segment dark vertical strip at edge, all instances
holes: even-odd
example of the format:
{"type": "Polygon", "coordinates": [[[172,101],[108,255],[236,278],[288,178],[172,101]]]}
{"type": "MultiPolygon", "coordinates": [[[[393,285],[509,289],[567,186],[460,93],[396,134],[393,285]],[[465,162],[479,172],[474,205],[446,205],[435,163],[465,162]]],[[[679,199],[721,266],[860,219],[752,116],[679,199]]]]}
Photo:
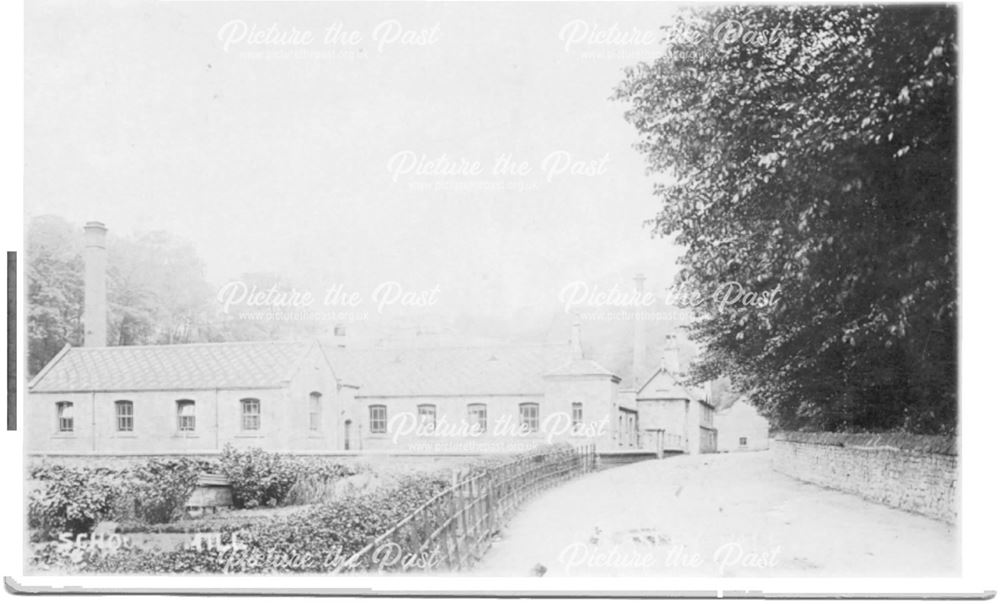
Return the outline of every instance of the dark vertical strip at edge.
{"type": "Polygon", "coordinates": [[[6,332],[7,338],[7,431],[17,430],[17,278],[17,251],[7,251],[7,328],[6,332]]]}

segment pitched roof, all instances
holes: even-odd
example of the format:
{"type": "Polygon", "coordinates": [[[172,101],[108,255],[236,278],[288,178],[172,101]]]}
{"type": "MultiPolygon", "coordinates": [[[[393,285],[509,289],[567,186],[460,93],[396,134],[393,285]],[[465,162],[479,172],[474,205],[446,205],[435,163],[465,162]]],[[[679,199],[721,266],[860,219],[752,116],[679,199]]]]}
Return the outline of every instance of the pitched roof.
{"type": "Polygon", "coordinates": [[[31,392],[76,392],[142,390],[186,390],[264,387],[276,387],[290,378],[301,360],[314,343],[306,342],[240,342],[167,345],[67,348],[44,368],[28,386],[31,392]]]}
{"type": "Polygon", "coordinates": [[[699,400],[703,398],[692,394],[688,389],[681,385],[680,381],[665,369],[659,367],[638,391],[636,395],[636,400],[688,399],[686,400],[699,400]]]}
{"type": "Polygon", "coordinates": [[[621,379],[598,363],[592,360],[583,358],[584,359],[573,359],[546,373],[546,376],[592,376],[609,377],[616,381],[621,379]]]}
{"type": "Polygon", "coordinates": [[[490,346],[471,346],[392,348],[374,348],[366,349],[325,347],[326,352],[336,372],[348,382],[360,386],[359,397],[378,396],[422,396],[542,394],[544,390],[543,376],[551,369],[565,363],[569,350],[563,346],[537,345],[494,345],[490,346]]]}
{"type": "MultiPolygon", "coordinates": [[[[65,348],[29,385],[30,392],[62,392],[227,389],[279,386],[290,377],[313,343],[307,342],[238,342],[171,345],[65,348]]],[[[496,345],[394,348],[344,348],[322,345],[336,376],[344,382],[360,387],[359,396],[538,395],[544,394],[546,374],[565,375],[569,350],[565,346],[545,345],[496,345]]],[[[573,361],[571,369],[587,369],[586,374],[612,375],[592,360],[573,361]]]]}

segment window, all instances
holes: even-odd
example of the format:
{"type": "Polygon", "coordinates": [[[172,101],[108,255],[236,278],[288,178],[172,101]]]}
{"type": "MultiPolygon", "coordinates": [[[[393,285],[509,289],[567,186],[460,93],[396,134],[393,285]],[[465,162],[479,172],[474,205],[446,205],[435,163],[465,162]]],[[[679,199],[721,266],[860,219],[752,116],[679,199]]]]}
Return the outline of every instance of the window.
{"type": "Polygon", "coordinates": [[[373,405],[369,407],[369,423],[371,433],[384,434],[386,431],[386,416],[387,414],[385,405],[373,405]]]}
{"type": "Polygon", "coordinates": [[[57,418],[57,426],[59,432],[74,432],[73,413],[73,403],[66,401],[56,402],[57,418]]]}
{"type": "Polygon", "coordinates": [[[178,431],[183,432],[191,432],[195,431],[195,402],[191,400],[178,400],[177,405],[178,431]]]}
{"type": "Polygon", "coordinates": [[[244,431],[259,431],[260,427],[260,400],[252,398],[241,399],[241,429],[244,431]]]}
{"type": "Polygon", "coordinates": [[[435,405],[429,404],[418,405],[418,424],[423,427],[428,427],[433,431],[436,426],[436,409],[435,405]]]}
{"type": "Polygon", "coordinates": [[[118,432],[132,432],[134,427],[133,416],[133,405],[132,401],[123,400],[115,401],[116,421],[116,427],[118,432]]]}
{"type": "Polygon", "coordinates": [[[539,429],[539,405],[536,403],[521,403],[519,406],[520,424],[523,431],[532,432],[537,432],[539,429]]]}
{"type": "Polygon", "coordinates": [[[583,406],[582,402],[572,402],[572,426],[575,428],[581,426],[583,422],[583,406]]]}
{"type": "Polygon", "coordinates": [[[322,409],[321,400],[322,395],[318,392],[310,392],[309,407],[309,427],[310,431],[319,431],[321,428],[321,413],[322,409]]]}
{"type": "Polygon", "coordinates": [[[470,427],[474,428],[476,434],[485,434],[487,430],[487,413],[486,404],[468,404],[468,419],[470,427]]]}
{"type": "Polygon", "coordinates": [[[739,445],[742,446],[747,446],[748,441],[747,437],[740,437],[739,440],[739,445]]]}

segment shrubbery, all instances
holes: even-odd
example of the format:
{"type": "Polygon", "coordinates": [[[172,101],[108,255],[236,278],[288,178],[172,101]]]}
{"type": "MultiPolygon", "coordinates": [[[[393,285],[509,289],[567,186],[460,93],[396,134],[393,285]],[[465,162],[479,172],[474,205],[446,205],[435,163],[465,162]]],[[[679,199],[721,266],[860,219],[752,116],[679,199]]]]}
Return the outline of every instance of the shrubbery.
{"type": "Polygon", "coordinates": [[[224,448],[220,461],[220,469],[232,485],[233,503],[237,508],[255,508],[259,506],[273,507],[283,500],[288,491],[296,481],[296,469],[295,464],[276,453],[269,453],[259,448],[237,449],[228,444],[224,448]]]}
{"type": "Polygon", "coordinates": [[[88,532],[98,521],[111,517],[120,500],[123,482],[116,471],[104,469],[68,468],[60,466],[44,466],[31,470],[30,478],[43,481],[41,488],[34,490],[29,494],[28,511],[29,528],[41,530],[43,537],[51,537],[60,532],[67,531],[75,533],[88,532]]]}
{"type": "Polygon", "coordinates": [[[225,474],[233,486],[234,505],[239,508],[314,503],[331,499],[336,481],[359,472],[357,468],[321,459],[288,457],[253,448],[241,451],[227,446],[218,462],[185,458],[154,459],[123,469],[95,467],[68,467],[42,464],[29,469],[29,477],[38,483],[29,495],[28,512],[29,528],[34,529],[36,539],[51,539],[61,532],[84,533],[92,530],[98,522],[108,520],[138,526],[168,523],[181,517],[186,503],[196,486],[198,475],[204,472],[225,474]]]}
{"type": "Polygon", "coordinates": [[[152,460],[131,469],[128,474],[123,502],[127,507],[116,520],[134,520],[152,523],[165,523],[176,519],[182,515],[184,506],[196,486],[198,474],[213,469],[212,463],[195,461],[188,458],[165,460],[152,460]]]}
{"type": "Polygon", "coordinates": [[[75,572],[111,573],[213,573],[328,572],[334,570],[340,561],[357,552],[415,510],[426,501],[451,486],[442,473],[415,475],[390,488],[379,489],[370,494],[357,494],[311,507],[284,517],[259,516],[250,518],[235,518],[212,527],[212,532],[219,532],[223,544],[232,544],[234,538],[243,547],[238,550],[195,549],[181,548],[171,551],[148,551],[127,547],[108,552],[63,547],[53,543],[42,546],[33,555],[31,564],[41,569],[73,568],[75,572]]]}
{"type": "MultiPolygon", "coordinates": [[[[269,515],[220,518],[198,524],[200,532],[219,533],[223,547],[198,549],[184,547],[169,551],[148,551],[127,545],[109,553],[50,543],[36,549],[32,557],[32,565],[40,569],[60,569],[71,567],[74,572],[114,573],[219,573],[330,572],[414,512],[427,501],[451,487],[452,469],[410,475],[389,486],[382,486],[368,492],[356,492],[281,516],[269,515]]],[[[282,490],[287,494],[289,481],[315,470],[317,479],[334,480],[345,476],[349,469],[315,460],[300,460],[268,454],[258,451],[228,452],[228,470],[247,477],[259,476],[264,486],[247,486],[242,497],[266,497],[281,502],[282,490]]],[[[570,446],[552,445],[525,454],[481,459],[470,465],[472,471],[490,471],[500,464],[541,457],[543,461],[572,453],[570,446]]],[[[444,517],[438,517],[427,526],[436,526],[444,517]]],[[[432,510],[427,513],[447,514],[446,510],[432,510]]],[[[428,535],[418,534],[417,540],[423,540],[428,535]]],[[[405,549],[410,543],[400,543],[405,549]]]]}
{"type": "Polygon", "coordinates": [[[227,444],[220,459],[220,470],[227,478],[232,486],[234,506],[238,508],[274,507],[280,505],[315,503],[332,496],[331,487],[340,479],[357,473],[359,469],[317,458],[283,456],[277,453],[270,453],[259,448],[237,449],[227,444]]]}
{"type": "Polygon", "coordinates": [[[89,531],[101,520],[132,521],[163,524],[179,517],[188,498],[195,487],[199,472],[210,469],[210,464],[186,458],[166,460],[151,460],[126,469],[84,468],[42,465],[31,469],[29,478],[42,482],[29,496],[29,528],[39,529],[41,538],[49,538],[61,532],[83,533],[89,531]]]}

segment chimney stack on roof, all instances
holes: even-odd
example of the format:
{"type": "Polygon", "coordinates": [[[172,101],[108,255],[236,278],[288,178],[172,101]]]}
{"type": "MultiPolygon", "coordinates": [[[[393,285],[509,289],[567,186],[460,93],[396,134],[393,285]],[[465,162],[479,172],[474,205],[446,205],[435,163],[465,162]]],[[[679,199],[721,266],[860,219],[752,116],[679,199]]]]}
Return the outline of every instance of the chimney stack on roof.
{"type": "Polygon", "coordinates": [[[582,360],[584,357],[581,338],[581,323],[578,315],[574,315],[574,319],[572,328],[571,351],[571,358],[574,360],[582,360]]]}
{"type": "Polygon", "coordinates": [[[85,224],[85,280],[84,303],[84,347],[99,347],[107,345],[107,264],[106,237],[107,229],[102,222],[92,221],[85,224]]]}
{"type": "Polygon", "coordinates": [[[661,368],[675,377],[680,377],[680,369],[679,350],[676,335],[672,334],[668,334],[665,338],[666,341],[661,362],[661,368]]]}

